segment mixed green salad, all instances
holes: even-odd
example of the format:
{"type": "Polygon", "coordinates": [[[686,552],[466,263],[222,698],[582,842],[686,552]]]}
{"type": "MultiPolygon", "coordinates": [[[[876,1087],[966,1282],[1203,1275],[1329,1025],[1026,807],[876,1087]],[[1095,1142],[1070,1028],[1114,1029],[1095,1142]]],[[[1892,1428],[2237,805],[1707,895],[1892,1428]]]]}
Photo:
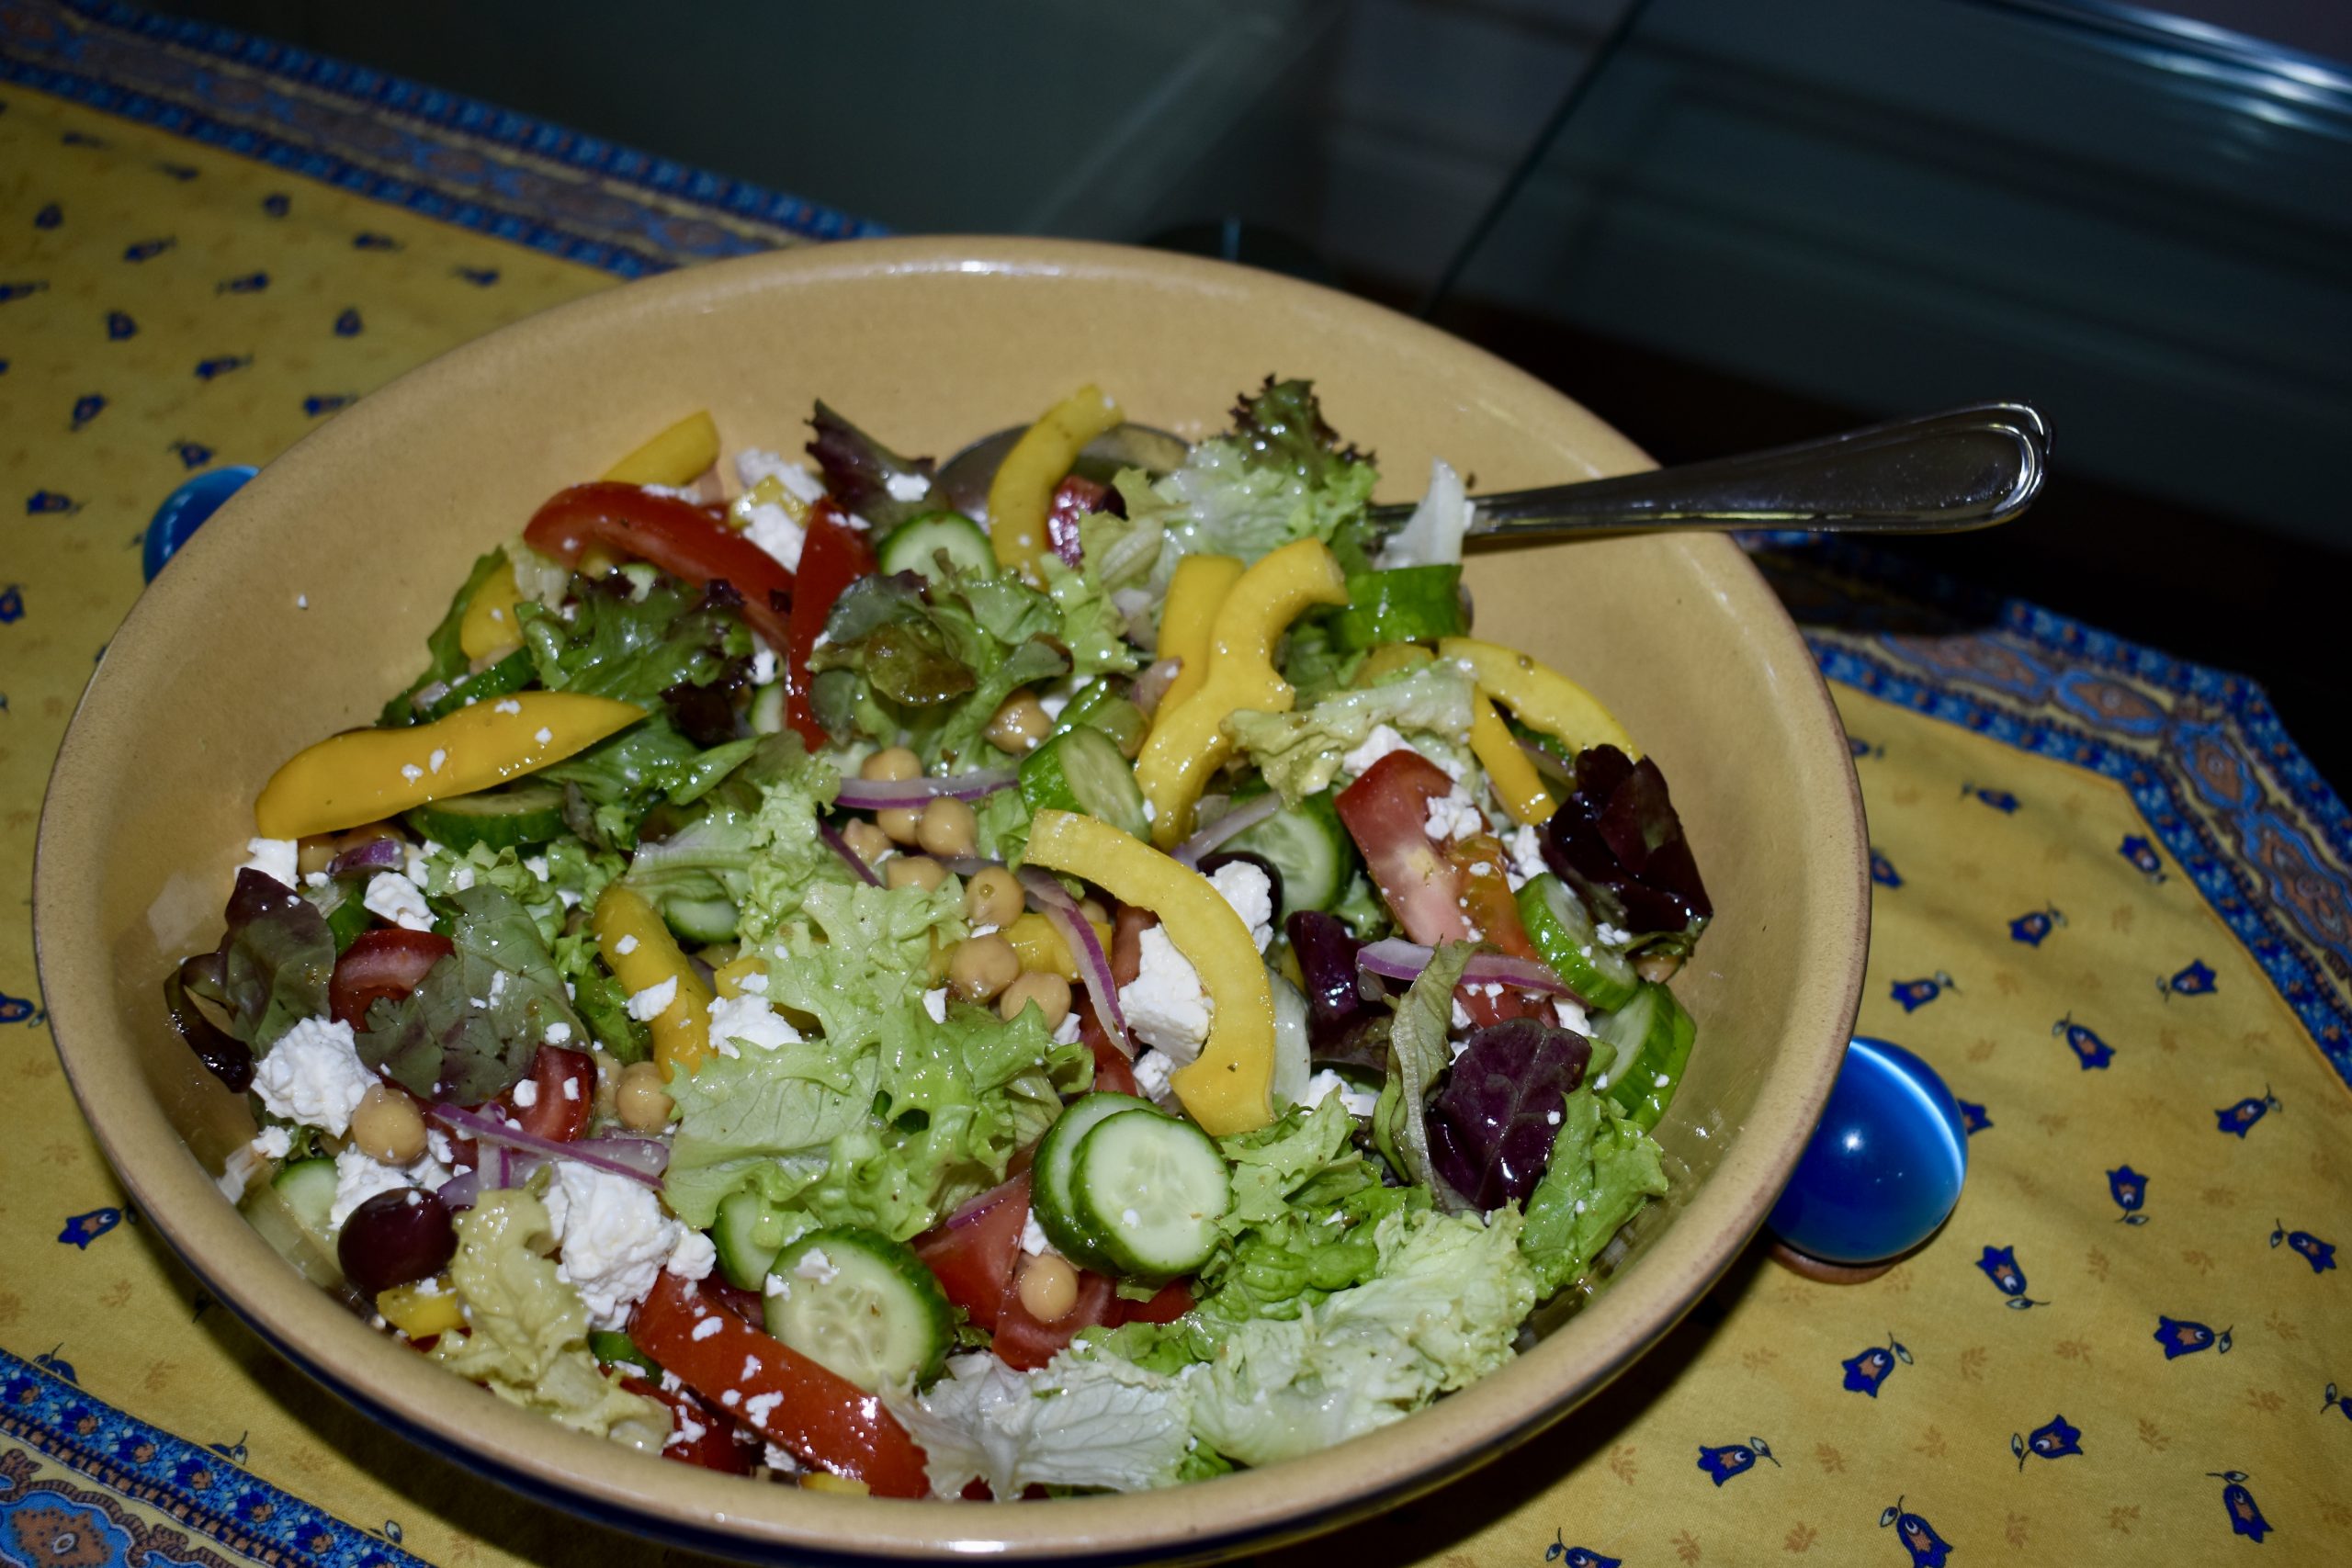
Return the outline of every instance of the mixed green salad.
{"type": "Polygon", "coordinates": [[[1409,522],[1383,532],[1366,517],[1374,468],[1330,431],[1306,382],[1269,380],[1171,472],[1091,472],[1082,450],[1122,417],[1091,386],[1046,412],[960,512],[930,461],[897,455],[820,403],[808,465],[752,447],[725,465],[708,416],[683,420],[594,481],[564,489],[467,575],[413,681],[369,728],[331,736],[289,760],[263,788],[220,942],[167,976],[169,1017],[211,1073],[252,1101],[260,1133],[230,1160],[221,1185],[290,1261],[420,1354],[560,1425],[713,1469],[886,1495],[1006,1499],[1161,1486],[1306,1453],[1382,1427],[1507,1364],[1537,1303],[1583,1287],[1622,1225],[1667,1186],[1654,1128],[1680,1078],[1694,1027],[1667,985],[1712,914],[1662,775],[1589,694],[1522,653],[1473,637],[1459,560],[1474,507],[1442,462],[1409,522]]]}

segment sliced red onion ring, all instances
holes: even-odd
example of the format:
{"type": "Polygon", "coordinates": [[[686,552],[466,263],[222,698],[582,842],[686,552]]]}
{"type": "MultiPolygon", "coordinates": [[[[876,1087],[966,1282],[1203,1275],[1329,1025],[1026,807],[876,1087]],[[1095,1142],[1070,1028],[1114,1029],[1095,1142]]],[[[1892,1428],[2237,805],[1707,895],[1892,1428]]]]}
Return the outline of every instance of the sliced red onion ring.
{"type": "Polygon", "coordinates": [[[1015,874],[1030,898],[1068,945],[1093,1001],[1097,1017],[1113,1043],[1130,1061],[1136,1056],[1118,998],[1118,988],[1108,960],[1090,923],[1083,917],[1077,902],[1052,874],[1038,867],[1027,866],[1015,874]]]}
{"type": "Polygon", "coordinates": [[[817,822],[817,832],[822,840],[850,869],[869,885],[880,886],[880,880],[849,845],[837,829],[820,819],[817,822]]]}
{"type": "Polygon", "coordinates": [[[326,869],[330,876],[338,877],[367,872],[398,869],[405,863],[406,846],[399,838],[386,836],[374,839],[366,843],[345,851],[334,857],[326,869]]]}
{"type": "Polygon", "coordinates": [[[1147,716],[1154,715],[1167,691],[1181,671],[1182,659],[1170,657],[1157,661],[1147,668],[1135,681],[1129,697],[1147,716]]]}
{"type": "Polygon", "coordinates": [[[476,1202],[481,1184],[481,1174],[477,1168],[461,1170],[436,1190],[435,1194],[446,1206],[453,1210],[469,1208],[476,1202]]]}
{"type": "Polygon", "coordinates": [[[966,801],[978,800],[1015,784],[1018,773],[1011,769],[993,769],[944,777],[924,776],[899,781],[843,779],[835,803],[856,809],[878,809],[922,805],[933,798],[949,797],[966,801]]]}
{"type": "MultiPolygon", "coordinates": [[[[453,1105],[436,1104],[428,1112],[434,1119],[476,1141],[495,1145],[502,1151],[520,1151],[543,1157],[572,1160],[656,1188],[670,1156],[669,1146],[659,1140],[610,1136],[567,1144],[537,1137],[490,1116],[453,1105]]],[[[510,1162],[504,1175],[518,1179],[510,1162]]]]}
{"type": "MultiPolygon", "coordinates": [[[[1575,993],[1547,967],[1537,961],[1483,952],[1469,958],[1461,985],[1498,983],[1514,989],[1572,998],[1575,993]]],[[[1433,956],[1431,948],[1394,938],[1369,944],[1357,954],[1360,968],[1386,978],[1408,981],[1417,978],[1433,956]]]]}
{"type": "Polygon", "coordinates": [[[1521,739],[1519,743],[1522,750],[1528,755],[1541,776],[1553,783],[1566,786],[1572,790],[1575,786],[1575,776],[1568,764],[1549,749],[1533,742],[1521,739]]]}
{"type": "Polygon", "coordinates": [[[1172,859],[1197,869],[1198,862],[1229,840],[1275,814],[1283,804],[1280,795],[1270,790],[1236,807],[1182,842],[1172,852],[1172,859]]]}

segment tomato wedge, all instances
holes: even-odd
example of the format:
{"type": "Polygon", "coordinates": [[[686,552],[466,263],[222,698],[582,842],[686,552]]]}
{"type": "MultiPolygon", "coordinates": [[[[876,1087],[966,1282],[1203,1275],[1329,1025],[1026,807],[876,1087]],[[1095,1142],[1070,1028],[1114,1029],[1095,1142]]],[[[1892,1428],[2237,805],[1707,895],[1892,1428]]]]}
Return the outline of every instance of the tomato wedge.
{"type": "Polygon", "coordinates": [[[627,1376],[620,1384],[627,1392],[661,1403],[672,1411],[674,1435],[661,1448],[662,1458],[731,1474],[747,1475],[753,1470],[752,1455],[738,1435],[740,1430],[732,1421],[716,1414],[688,1393],[673,1393],[641,1377],[627,1376]]]}
{"type": "Polygon", "coordinates": [[[700,1396],[815,1468],[864,1482],[876,1495],[917,1498],[930,1492],[922,1452],[879,1400],[719,1307],[705,1303],[695,1284],[664,1269],[631,1320],[628,1334],[643,1350],[700,1396]]]}
{"type": "Polygon", "coordinates": [[[1092,1005],[1091,998],[1081,994],[1074,1000],[1074,1010],[1080,1021],[1080,1040],[1089,1047],[1094,1061],[1093,1090],[1135,1095],[1138,1092],[1130,1061],[1110,1039],[1092,1005]]]}
{"type": "Polygon", "coordinates": [[[849,525],[830,500],[820,500],[812,510],[792,597],[786,652],[786,720],[813,750],[826,744],[830,737],[815,718],[809,698],[809,660],[835,602],[851,583],[876,571],[876,560],[865,532],[849,525]]]}
{"type": "Polygon", "coordinates": [[[1178,1280],[1168,1284],[1148,1301],[1140,1303],[1122,1300],[1115,1302],[1110,1322],[1112,1325],[1138,1322],[1162,1325],[1175,1321],[1192,1309],[1194,1303],[1190,1280],[1178,1280]]]}
{"type": "Polygon", "coordinates": [[[446,936],[400,928],[385,928],[362,932],[337,960],[329,983],[329,1011],[334,1020],[364,1029],[368,1006],[379,998],[396,1000],[414,990],[435,962],[454,952],[452,941],[446,936]]]}
{"type": "Polygon", "coordinates": [[[726,580],[741,597],[743,620],[777,649],[789,643],[788,613],[794,592],[794,574],[745,536],[731,530],[703,507],[624,483],[596,482],[570,487],[543,504],[523,531],[531,548],[571,567],[592,544],[644,560],[674,576],[701,585],[726,580]]]}
{"type": "Polygon", "coordinates": [[[595,1076],[594,1060],[586,1053],[543,1043],[537,1049],[525,1082],[531,1086],[526,1105],[520,1083],[512,1096],[514,1113],[523,1133],[559,1143],[577,1140],[586,1133],[593,1113],[595,1076]]]}
{"type": "Polygon", "coordinates": [[[1029,1209],[1030,1178],[1025,1171],[964,1206],[947,1220],[910,1243],[914,1251],[932,1270],[951,1302],[963,1309],[977,1326],[991,1332],[997,1327],[1003,1303],[1011,1291],[1020,1254],[1020,1243],[1029,1209]]]}
{"type": "Polygon", "coordinates": [[[1109,1324],[1118,1304],[1114,1280],[1082,1268],[1079,1272],[1079,1291],[1076,1303],[1066,1315],[1048,1324],[1035,1317],[1021,1302],[1017,1284],[1007,1292],[992,1339],[993,1352],[1007,1364],[1022,1371],[1044,1367],[1082,1330],[1109,1324]]]}

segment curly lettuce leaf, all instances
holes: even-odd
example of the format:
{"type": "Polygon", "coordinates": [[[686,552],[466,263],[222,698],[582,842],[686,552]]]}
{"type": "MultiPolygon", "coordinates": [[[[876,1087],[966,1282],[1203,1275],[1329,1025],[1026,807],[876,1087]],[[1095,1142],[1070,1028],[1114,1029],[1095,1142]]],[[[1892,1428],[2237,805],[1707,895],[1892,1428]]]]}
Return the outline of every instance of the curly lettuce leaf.
{"type": "Polygon", "coordinates": [[[1433,459],[1429,487],[1413,513],[1382,546],[1374,562],[1378,570],[1432,565],[1458,565],[1463,559],[1463,542],[1475,519],[1476,505],[1468,500],[1463,478],[1442,458],[1433,459]]]}
{"type": "Polygon", "coordinates": [[[540,772],[537,777],[567,787],[567,826],[598,849],[634,849],[644,818],[663,801],[684,807],[703,797],[752,754],[760,742],[752,737],[705,749],[680,733],[667,717],[657,715],[540,772]]]}
{"type": "Polygon", "coordinates": [[[495,550],[477,558],[444,616],[426,638],[428,664],[417,680],[385,705],[377,723],[387,728],[413,725],[423,718],[417,697],[427,689],[452,682],[467,674],[470,662],[462,647],[461,633],[465,613],[474,595],[508,559],[503,551],[495,550]]]}
{"type": "Polygon", "coordinates": [[[1143,662],[1125,637],[1126,619],[1112,602],[1108,591],[1083,571],[1071,569],[1056,557],[1047,554],[1037,560],[1051,603],[1058,615],[1057,635],[1070,660],[1071,673],[1081,678],[1135,671],[1143,662]]]}
{"type": "Polygon", "coordinates": [[[1192,1438],[1188,1392],[1175,1381],[1114,1358],[1080,1352],[1059,1354],[1045,1368],[1022,1373],[986,1353],[951,1358],[946,1376],[920,1395],[889,1397],[888,1407],[925,1451],[927,1472],[935,1497],[955,1498],[975,1479],[984,1481],[997,1498],[1018,1498],[1032,1485],[1119,1491],[1142,1491],[1184,1480],[1192,1438]]]}
{"type": "Polygon", "coordinates": [[[463,852],[434,843],[411,857],[407,873],[431,898],[443,899],[479,883],[495,886],[515,899],[532,918],[544,942],[555,943],[571,908],[592,905],[606,886],[622,873],[625,863],[618,855],[593,849],[578,838],[567,834],[531,852],[476,844],[463,852]]]}
{"type": "Polygon", "coordinates": [[[642,587],[625,572],[601,578],[574,576],[571,619],[528,602],[516,610],[526,646],[544,686],[655,706],[664,692],[680,685],[704,685],[721,679],[732,660],[749,658],[751,636],[739,616],[741,598],[722,584],[698,590],[676,579],[654,573],[642,587]]]}
{"type": "Polygon", "coordinates": [[[1401,677],[1366,689],[1342,692],[1285,714],[1238,711],[1227,718],[1224,728],[1290,806],[1330,785],[1339,774],[1345,755],[1368,739],[1376,727],[1384,723],[1419,741],[1438,741],[1466,749],[1475,684],[1466,673],[1449,662],[1419,664],[1401,677]]]}
{"type": "Polygon", "coordinates": [[[1618,1230],[1652,1198],[1664,1196],[1668,1189],[1659,1145],[1612,1104],[1586,1087],[1568,1096],[1545,1175],[1527,1201],[1519,1247],[1535,1273],[1539,1295],[1548,1297],[1580,1278],[1618,1230]]]}
{"type": "Polygon", "coordinates": [[[1426,1101],[1451,1060],[1447,1043],[1453,994],[1474,949],[1466,942],[1442,943],[1399,1002],[1391,1029],[1386,1088],[1374,1116],[1375,1131],[1384,1150],[1393,1149],[1401,1162],[1401,1173],[1453,1206],[1460,1201],[1440,1175],[1433,1160],[1426,1101]]]}
{"type": "Polygon", "coordinates": [[[435,964],[416,988],[397,1000],[380,998],[372,1003],[355,1043],[362,1060],[420,1096],[474,1106],[503,1093],[523,1077],[552,1025],[561,1024],[577,1039],[586,1028],[567,997],[563,978],[528,911],[508,893],[485,882],[449,895],[451,953],[435,964]]]}

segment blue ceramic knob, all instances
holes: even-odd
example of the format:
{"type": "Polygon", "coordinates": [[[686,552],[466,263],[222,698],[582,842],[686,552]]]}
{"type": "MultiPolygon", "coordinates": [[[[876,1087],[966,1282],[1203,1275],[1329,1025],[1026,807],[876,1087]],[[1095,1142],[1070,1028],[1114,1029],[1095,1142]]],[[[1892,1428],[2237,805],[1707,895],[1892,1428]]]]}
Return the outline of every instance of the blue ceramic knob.
{"type": "Polygon", "coordinates": [[[142,564],[145,580],[152,581],[166,562],[229,497],[254,476],[257,470],[252,466],[235,465],[209,470],[187,481],[170,494],[153,514],[145,535],[142,564]]]}
{"type": "Polygon", "coordinates": [[[1951,1213],[1960,1196],[1967,1168],[1966,1133],[1956,1100],[1937,1072],[1910,1052],[1883,1039],[1853,1038],[1818,1125],[1767,1224],[1790,1248],[1810,1259],[1851,1268],[1886,1262],[1927,1241],[1951,1213]]]}

